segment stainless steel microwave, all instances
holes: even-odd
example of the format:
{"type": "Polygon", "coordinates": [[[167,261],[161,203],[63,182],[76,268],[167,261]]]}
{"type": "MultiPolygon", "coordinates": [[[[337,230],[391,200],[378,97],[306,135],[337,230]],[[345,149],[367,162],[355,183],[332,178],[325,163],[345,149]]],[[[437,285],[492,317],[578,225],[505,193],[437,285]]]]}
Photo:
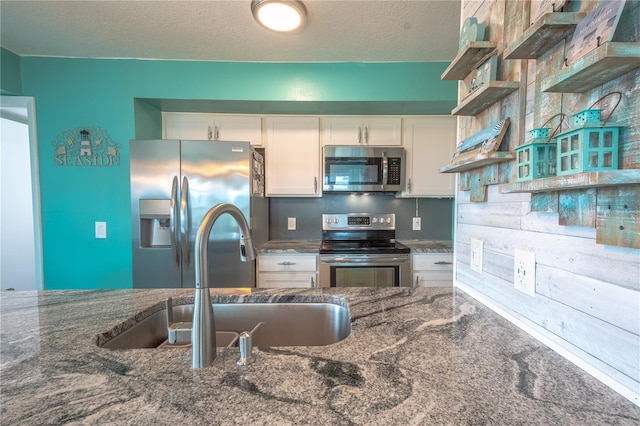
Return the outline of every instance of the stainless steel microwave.
{"type": "Polygon", "coordinates": [[[402,191],[404,186],[405,162],[405,150],[400,147],[374,147],[352,146],[324,146],[323,151],[323,192],[395,192],[402,191]]]}

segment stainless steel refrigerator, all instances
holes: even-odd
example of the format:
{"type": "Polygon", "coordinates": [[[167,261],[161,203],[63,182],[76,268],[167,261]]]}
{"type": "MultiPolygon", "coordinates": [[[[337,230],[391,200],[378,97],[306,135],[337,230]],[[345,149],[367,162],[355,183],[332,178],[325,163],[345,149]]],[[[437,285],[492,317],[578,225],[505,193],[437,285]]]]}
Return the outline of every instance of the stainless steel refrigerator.
{"type": "MultiPolygon", "coordinates": [[[[222,202],[232,203],[243,212],[251,228],[253,242],[256,246],[268,240],[268,198],[264,198],[264,158],[246,142],[170,140],[131,140],[130,145],[130,174],[132,229],[133,288],[195,287],[194,252],[195,235],[202,219],[210,208],[222,202]]],[[[209,255],[209,281],[213,287],[255,287],[255,262],[241,262],[239,250],[240,231],[234,220],[225,214],[215,222],[208,245],[209,255]]]]}

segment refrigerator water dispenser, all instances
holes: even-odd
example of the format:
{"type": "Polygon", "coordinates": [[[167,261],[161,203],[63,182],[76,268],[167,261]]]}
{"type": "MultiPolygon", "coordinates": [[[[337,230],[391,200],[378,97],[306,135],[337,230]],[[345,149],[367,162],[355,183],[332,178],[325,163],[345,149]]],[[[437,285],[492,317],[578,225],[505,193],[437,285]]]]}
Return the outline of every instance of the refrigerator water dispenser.
{"type": "Polygon", "coordinates": [[[150,248],[165,248],[171,246],[170,225],[170,217],[171,201],[168,199],[143,199],[139,200],[140,224],[140,243],[141,247],[150,248]]]}

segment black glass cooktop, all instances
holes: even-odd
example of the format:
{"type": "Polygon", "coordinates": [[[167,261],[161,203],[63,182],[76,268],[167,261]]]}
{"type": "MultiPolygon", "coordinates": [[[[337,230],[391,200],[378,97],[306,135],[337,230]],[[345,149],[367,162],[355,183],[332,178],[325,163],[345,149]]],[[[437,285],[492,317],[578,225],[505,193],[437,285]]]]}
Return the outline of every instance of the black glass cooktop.
{"type": "Polygon", "coordinates": [[[402,244],[397,242],[391,241],[361,240],[352,241],[354,240],[331,240],[329,241],[322,241],[320,252],[322,254],[349,254],[366,253],[377,254],[410,253],[410,249],[402,244]]]}

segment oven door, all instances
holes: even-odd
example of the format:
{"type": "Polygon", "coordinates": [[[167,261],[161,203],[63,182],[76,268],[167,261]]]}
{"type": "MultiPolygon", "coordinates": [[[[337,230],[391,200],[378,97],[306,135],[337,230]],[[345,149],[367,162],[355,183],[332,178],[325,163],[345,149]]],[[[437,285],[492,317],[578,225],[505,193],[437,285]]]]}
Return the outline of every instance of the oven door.
{"type": "Polygon", "coordinates": [[[320,254],[319,281],[321,287],[411,287],[410,255],[406,254],[320,254]]]}

